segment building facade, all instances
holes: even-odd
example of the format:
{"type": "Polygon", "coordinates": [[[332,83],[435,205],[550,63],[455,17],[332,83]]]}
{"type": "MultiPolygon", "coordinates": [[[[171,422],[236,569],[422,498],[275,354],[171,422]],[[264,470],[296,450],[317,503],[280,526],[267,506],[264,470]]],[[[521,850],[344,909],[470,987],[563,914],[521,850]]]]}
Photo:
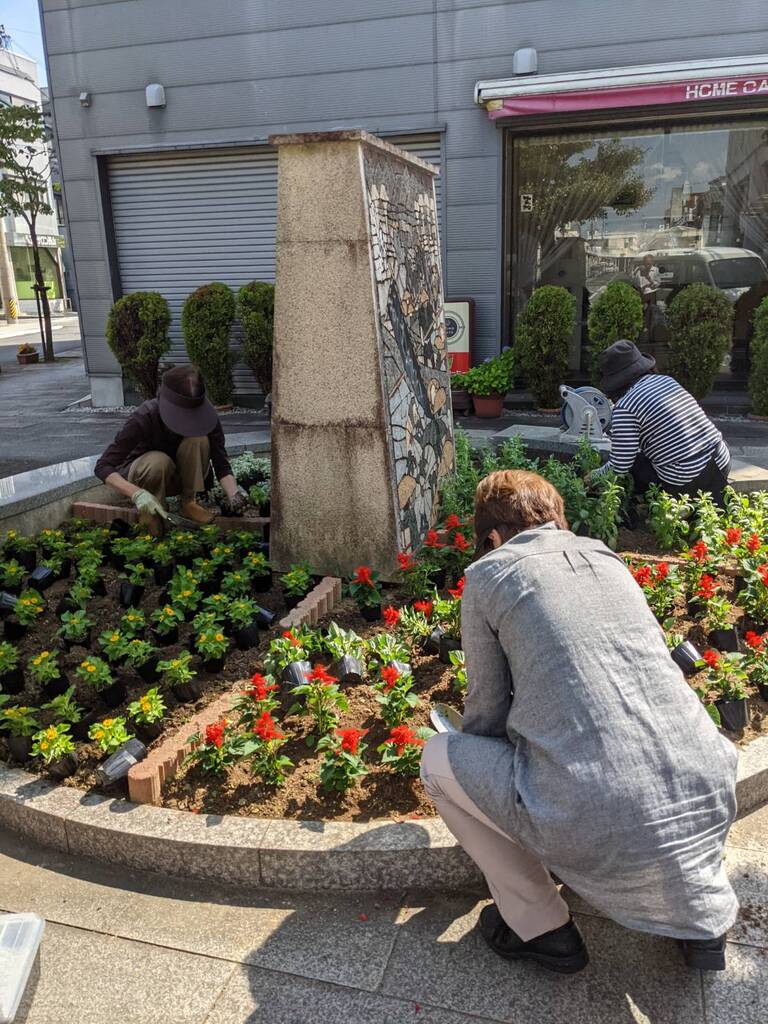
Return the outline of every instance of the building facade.
{"type": "MultiPolygon", "coordinates": [[[[253,279],[274,280],[276,158],[267,141],[270,134],[359,126],[396,142],[439,166],[440,223],[447,298],[474,300],[474,359],[483,359],[514,339],[515,320],[535,285],[559,283],[575,294],[578,316],[571,347],[571,369],[576,380],[588,366],[585,325],[590,305],[612,279],[636,281],[647,252],[660,280],[644,330],[644,341],[664,356],[666,305],[685,284],[701,279],[727,292],[748,332],[746,308],[768,279],[765,205],[768,192],[768,23],[761,0],[748,0],[727,13],[713,0],[650,1],[637,10],[594,0],[392,0],[384,6],[376,0],[243,0],[213,6],[200,0],[41,0],[53,106],[87,362],[95,404],[116,404],[123,398],[119,371],[105,340],[104,325],[112,300],[125,292],[154,288],[168,297],[173,315],[171,358],[184,358],[178,315],[184,297],[198,285],[218,278],[234,287],[253,279]]],[[[734,353],[723,369],[723,381],[744,373],[746,341],[734,337],[734,353]]],[[[255,390],[250,374],[239,364],[235,378],[240,402],[255,390]]]]}

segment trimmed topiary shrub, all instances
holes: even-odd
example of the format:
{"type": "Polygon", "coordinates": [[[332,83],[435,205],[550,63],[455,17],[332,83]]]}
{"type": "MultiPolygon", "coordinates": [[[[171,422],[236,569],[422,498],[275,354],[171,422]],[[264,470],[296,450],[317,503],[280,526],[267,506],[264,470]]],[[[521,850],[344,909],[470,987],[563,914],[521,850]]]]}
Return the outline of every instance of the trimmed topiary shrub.
{"type": "Polygon", "coordinates": [[[751,365],[749,377],[749,391],[752,403],[752,412],[757,415],[768,416],[768,297],[763,299],[755,311],[753,319],[754,331],[751,342],[751,365]]]}
{"type": "Polygon", "coordinates": [[[229,344],[230,333],[235,314],[235,297],[230,288],[221,281],[202,286],[188,296],[182,309],[181,324],[187,351],[190,359],[202,374],[210,400],[217,405],[225,405],[231,402],[233,386],[232,375],[232,359],[229,344]]]}
{"type": "Polygon", "coordinates": [[[576,311],[574,297],[564,287],[545,285],[533,291],[518,321],[516,331],[516,346],[526,383],[534,395],[539,406],[550,408],[560,406],[559,385],[563,383],[568,369],[568,346],[573,331],[576,311]]]}
{"type": "Polygon", "coordinates": [[[274,308],[274,285],[266,282],[253,281],[240,287],[237,296],[237,314],[242,326],[243,335],[242,346],[244,357],[265,394],[271,393],[274,308]]]}
{"type": "Polygon", "coordinates": [[[129,382],[136,386],[144,399],[155,398],[157,390],[160,358],[171,348],[168,333],[171,318],[167,301],[158,292],[136,292],[122,297],[113,304],[107,320],[106,333],[108,343],[129,382]]]}
{"type": "Polygon", "coordinates": [[[618,340],[625,339],[636,343],[643,326],[643,304],[639,293],[632,285],[622,281],[615,281],[610,283],[592,305],[588,317],[588,331],[592,363],[591,370],[593,379],[596,383],[600,380],[599,357],[603,351],[618,340]]]}
{"type": "Polygon", "coordinates": [[[666,321],[669,334],[668,351],[669,374],[698,399],[703,398],[711,389],[724,357],[729,350],[732,339],[733,307],[721,291],[709,285],[698,283],[685,287],[672,301],[666,310],[666,321]]]}

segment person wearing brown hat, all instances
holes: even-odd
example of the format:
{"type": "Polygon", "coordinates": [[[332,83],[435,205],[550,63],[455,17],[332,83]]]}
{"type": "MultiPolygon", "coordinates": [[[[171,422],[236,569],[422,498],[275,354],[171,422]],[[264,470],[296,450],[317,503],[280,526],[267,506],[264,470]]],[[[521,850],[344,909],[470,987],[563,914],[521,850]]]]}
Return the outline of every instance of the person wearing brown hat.
{"type": "Polygon", "coordinates": [[[194,366],[186,364],[168,370],[163,375],[157,398],[145,402],[135,410],[96,464],[95,475],[122,495],[129,498],[139,511],[140,522],[155,536],[163,535],[163,522],[167,517],[165,501],[168,496],[181,496],[181,515],[197,523],[206,524],[213,520],[214,514],[198,505],[195,495],[203,489],[210,462],[225,493],[229,510],[240,513],[248,501],[245,492],[238,486],[226,454],[223,430],[217,412],[207,397],[203,378],[194,366]]]}
{"type": "Polygon", "coordinates": [[[730,465],[730,453],[720,432],[706,415],[695,398],[672,377],[655,372],[656,363],[652,356],[641,353],[633,342],[624,339],[616,342],[603,352],[600,359],[601,378],[600,387],[614,403],[611,426],[611,454],[608,462],[589,476],[590,483],[608,471],[632,475],[636,491],[641,494],[652,484],[659,484],[670,493],[695,495],[698,491],[710,492],[717,503],[722,503],[730,465]]]}

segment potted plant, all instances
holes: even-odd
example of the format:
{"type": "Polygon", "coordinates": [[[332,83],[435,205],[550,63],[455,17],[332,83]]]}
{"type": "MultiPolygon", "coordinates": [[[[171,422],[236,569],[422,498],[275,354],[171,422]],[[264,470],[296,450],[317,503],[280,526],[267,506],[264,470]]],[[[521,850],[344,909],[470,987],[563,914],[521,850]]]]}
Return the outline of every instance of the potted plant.
{"type": "Polygon", "coordinates": [[[738,640],[736,630],[731,626],[730,619],[732,611],[732,606],[725,597],[719,594],[719,586],[713,577],[705,573],[700,579],[696,592],[696,615],[706,621],[709,632],[708,640],[711,645],[722,651],[736,651],[738,647],[738,640]]]}
{"type": "Polygon", "coordinates": [[[365,646],[369,660],[369,670],[377,674],[385,665],[394,665],[403,672],[411,670],[408,664],[409,650],[400,638],[390,633],[379,632],[375,634],[366,641],[365,646]]]}
{"type": "Polygon", "coordinates": [[[33,735],[32,755],[41,759],[49,773],[52,777],[61,780],[70,776],[76,771],[78,762],[73,739],[70,733],[70,725],[64,721],[43,729],[33,735]]]}
{"type": "Polygon", "coordinates": [[[113,753],[131,738],[132,734],[127,731],[125,718],[121,716],[108,717],[91,725],[89,732],[89,739],[96,743],[100,750],[108,755],[113,753]]]}
{"type": "Polygon", "coordinates": [[[131,607],[127,612],[122,615],[120,621],[118,629],[126,640],[137,638],[142,638],[146,628],[146,619],[144,611],[140,609],[131,607]]]}
{"type": "Polygon", "coordinates": [[[89,646],[93,621],[87,617],[85,610],[80,609],[72,612],[65,612],[61,617],[62,624],[56,634],[62,639],[65,648],[68,652],[74,645],[89,646]]]}
{"type": "Polygon", "coordinates": [[[190,666],[192,655],[188,652],[183,652],[174,658],[160,661],[158,666],[163,675],[163,681],[168,685],[177,701],[181,703],[191,702],[199,698],[201,691],[199,684],[195,678],[196,673],[190,666]]]}
{"type": "Polygon", "coordinates": [[[229,640],[223,632],[213,629],[198,633],[195,642],[196,649],[203,661],[204,670],[209,674],[217,674],[223,670],[229,645],[229,640]]]}
{"type": "Polygon", "coordinates": [[[132,668],[145,683],[151,684],[159,679],[158,662],[158,649],[146,640],[135,637],[126,641],[124,649],[124,661],[126,665],[132,668]]]}
{"type": "Polygon", "coordinates": [[[176,609],[168,603],[157,608],[152,614],[151,618],[154,636],[161,646],[169,646],[178,642],[179,626],[183,619],[176,609]]]}
{"type": "Polygon", "coordinates": [[[139,738],[145,743],[151,742],[162,734],[162,719],[166,711],[166,705],[158,688],[154,686],[136,700],[128,704],[127,713],[136,725],[139,738]]]}
{"type": "Polygon", "coordinates": [[[707,678],[710,688],[717,690],[722,695],[715,702],[724,728],[736,732],[745,728],[749,723],[747,694],[744,688],[749,679],[744,667],[744,655],[737,653],[722,654],[712,649],[704,651],[700,668],[707,669],[707,678]]]}
{"type": "Polygon", "coordinates": [[[170,602],[184,619],[196,610],[200,603],[202,596],[198,589],[198,579],[192,574],[187,571],[177,571],[169,586],[170,602]]]}
{"type": "Polygon", "coordinates": [[[243,568],[238,569],[233,569],[223,574],[220,586],[220,592],[227,598],[233,599],[235,598],[246,597],[250,594],[252,587],[252,583],[249,572],[243,568]]]}
{"type": "Polygon", "coordinates": [[[265,666],[269,674],[296,685],[303,685],[306,675],[313,667],[308,659],[309,652],[302,642],[302,638],[292,630],[287,630],[280,637],[271,641],[265,660],[265,666]]]}
{"type": "Polygon", "coordinates": [[[243,739],[237,732],[232,722],[224,718],[207,726],[203,733],[196,733],[187,738],[193,748],[183,761],[184,765],[192,764],[199,766],[206,774],[220,774],[242,758],[243,739]]]}
{"type": "Polygon", "coordinates": [[[471,396],[466,388],[465,379],[465,373],[460,372],[456,372],[451,374],[450,380],[452,409],[454,413],[467,413],[472,406],[471,396]]]}
{"type": "Polygon", "coordinates": [[[663,561],[658,563],[642,564],[630,568],[631,574],[643,591],[647,601],[653,613],[659,622],[664,622],[673,609],[676,599],[683,593],[683,585],[676,568],[670,566],[669,562],[663,561]]]}
{"type": "Polygon", "coordinates": [[[419,698],[414,694],[410,692],[414,684],[413,676],[408,666],[402,667],[391,663],[381,668],[378,681],[373,685],[377,692],[377,701],[380,705],[382,717],[386,725],[392,727],[402,723],[406,718],[410,716],[419,705],[419,698]]]}
{"type": "Polygon", "coordinates": [[[33,346],[26,342],[17,347],[16,357],[18,363],[23,365],[30,364],[35,364],[39,362],[39,353],[33,346]]]}
{"type": "Polygon", "coordinates": [[[126,639],[118,629],[109,629],[101,633],[98,640],[102,654],[113,667],[121,663],[123,659],[126,639]]]}
{"type": "Polygon", "coordinates": [[[340,712],[345,712],[349,709],[347,699],[338,687],[338,679],[330,674],[322,665],[317,665],[306,673],[304,681],[290,690],[293,694],[304,699],[302,703],[298,702],[289,710],[289,714],[300,713],[310,715],[314,722],[314,735],[321,736],[337,725],[340,712]]]}
{"type": "Polygon", "coordinates": [[[20,658],[18,650],[7,641],[0,641],[0,693],[15,695],[21,692],[24,686],[24,672],[19,663],[20,658]]]}
{"type": "Polygon", "coordinates": [[[251,585],[253,592],[260,593],[268,592],[272,586],[272,570],[267,558],[262,552],[252,551],[243,560],[243,569],[249,573],[251,578],[251,585]]]}
{"type": "Polygon", "coordinates": [[[513,356],[511,348],[505,347],[499,356],[488,359],[466,372],[463,376],[464,387],[472,397],[475,415],[480,418],[497,418],[502,415],[504,398],[511,385],[513,369],[513,356]]]}
{"type": "Polygon", "coordinates": [[[239,650],[249,650],[258,644],[259,636],[259,628],[257,622],[258,607],[254,601],[245,597],[232,599],[227,610],[228,620],[234,631],[234,640],[239,650]]]}
{"type": "Polygon", "coordinates": [[[153,570],[155,582],[158,586],[164,586],[168,584],[173,577],[174,567],[174,555],[169,542],[161,541],[154,545],[151,556],[151,560],[153,563],[153,570]]]}
{"type": "Polygon", "coordinates": [[[277,724],[269,711],[265,710],[260,714],[253,727],[251,735],[245,740],[241,749],[242,756],[250,761],[251,770],[266,786],[279,786],[285,783],[287,771],[294,766],[290,758],[280,752],[282,747],[287,741],[287,737],[277,728],[277,724]]]}
{"type": "MultiPolygon", "coordinates": [[[[404,637],[409,645],[411,652],[416,650],[437,652],[439,648],[439,637],[442,633],[442,627],[437,627],[438,633],[433,640],[433,635],[436,631],[423,609],[428,606],[430,614],[434,603],[419,601],[410,606],[405,606],[397,612],[397,628],[398,634],[404,637]],[[419,605],[421,610],[417,609],[415,605],[419,605]]],[[[391,611],[388,618],[392,619],[391,611]]],[[[385,622],[387,609],[385,609],[385,622]]]]}
{"type": "MultiPolygon", "coordinates": [[[[444,569],[439,563],[442,546],[436,531],[431,531],[427,538],[434,542],[417,557],[407,552],[400,552],[397,557],[398,561],[398,575],[406,596],[416,599],[428,598],[433,594],[436,584],[436,578],[444,569]]],[[[445,575],[441,583],[445,582],[445,575]]]]}
{"type": "Polygon", "coordinates": [[[236,556],[236,552],[233,545],[220,543],[214,546],[210,552],[210,558],[215,569],[222,572],[231,568],[234,563],[236,556]]]}
{"type": "Polygon", "coordinates": [[[45,650],[29,658],[27,662],[27,672],[41,688],[43,693],[49,698],[57,696],[63,693],[67,690],[69,683],[60,665],[58,652],[45,650]]]}
{"type": "Polygon", "coordinates": [[[377,580],[377,574],[366,566],[360,566],[355,569],[355,574],[348,586],[349,592],[355,602],[362,617],[369,622],[378,621],[381,617],[381,587],[377,580]]]}
{"type": "Polygon", "coordinates": [[[42,706],[41,711],[49,712],[50,720],[54,723],[62,722],[70,726],[73,738],[83,740],[87,739],[87,729],[90,722],[94,720],[93,716],[84,715],[83,710],[74,699],[75,688],[73,684],[63,693],[42,706]]]}
{"type": "Polygon", "coordinates": [[[6,592],[18,595],[21,591],[23,582],[27,575],[27,570],[15,559],[12,558],[0,564],[0,584],[6,592]]]}
{"type": "Polygon", "coordinates": [[[758,567],[755,571],[750,573],[740,594],[739,601],[750,624],[755,632],[764,633],[768,627],[768,563],[758,567]]]}
{"type": "Polygon", "coordinates": [[[700,651],[692,642],[685,639],[681,633],[667,633],[665,639],[672,659],[675,663],[687,677],[693,676],[699,671],[702,658],[700,651]]]}
{"type": "Polygon", "coordinates": [[[37,560],[37,545],[34,539],[15,530],[8,530],[3,541],[2,550],[5,558],[15,558],[29,573],[35,568],[37,560]]]}
{"type": "Polygon", "coordinates": [[[145,588],[149,578],[150,570],[143,562],[132,564],[126,564],[124,576],[120,583],[119,590],[119,602],[124,607],[135,607],[140,604],[144,596],[145,588]]]}
{"type": "Polygon", "coordinates": [[[216,621],[222,622],[226,619],[229,600],[226,595],[220,592],[216,592],[208,596],[202,603],[206,613],[213,615],[216,621]]]}
{"type": "Polygon", "coordinates": [[[401,724],[391,728],[389,737],[376,749],[382,754],[381,763],[390,766],[395,773],[410,777],[418,777],[420,770],[422,748],[427,738],[434,734],[433,730],[426,728],[422,728],[415,731],[405,724],[401,724]]]}
{"type": "Polygon", "coordinates": [[[439,640],[439,650],[438,654],[440,661],[447,665],[450,664],[450,651],[461,650],[461,595],[447,599],[439,599],[434,602],[434,618],[444,628],[439,640]]]}
{"type": "Polygon", "coordinates": [[[309,567],[303,564],[295,564],[290,566],[288,571],[279,578],[283,588],[283,595],[286,608],[290,611],[299,604],[312,588],[312,576],[309,567]]]}
{"type": "Polygon", "coordinates": [[[265,518],[269,517],[271,513],[271,504],[269,491],[268,487],[263,484],[255,484],[250,487],[248,491],[248,498],[250,505],[254,507],[258,516],[265,518]]]}
{"type": "Polygon", "coordinates": [[[362,683],[365,669],[364,655],[365,645],[361,637],[352,630],[344,630],[335,622],[330,622],[324,644],[325,649],[334,660],[330,670],[343,683],[354,685],[362,683]]]}
{"type": "Polygon", "coordinates": [[[4,629],[6,640],[21,640],[26,634],[29,628],[42,614],[45,608],[44,601],[35,590],[26,590],[21,593],[15,603],[12,616],[5,620],[4,629]]]}
{"type": "Polygon", "coordinates": [[[242,690],[233,708],[237,715],[239,725],[248,731],[252,730],[258,719],[266,712],[270,713],[280,706],[280,700],[274,695],[279,691],[279,687],[270,676],[256,672],[251,678],[249,687],[242,690]]]}
{"type": "Polygon", "coordinates": [[[75,675],[95,691],[106,706],[110,708],[116,708],[126,699],[127,691],[125,684],[121,679],[115,680],[109,665],[101,658],[94,656],[90,656],[82,660],[75,670],[75,675]]]}
{"type": "Polygon", "coordinates": [[[168,542],[178,567],[190,566],[196,556],[200,553],[202,546],[202,542],[192,531],[177,531],[171,535],[168,542]]]}
{"type": "Polygon", "coordinates": [[[32,749],[32,735],[40,729],[36,708],[25,706],[7,706],[0,708],[0,725],[7,734],[5,740],[10,754],[17,761],[24,762],[28,760],[32,749]]]}
{"type": "Polygon", "coordinates": [[[317,744],[317,750],[325,753],[320,768],[321,787],[327,792],[343,792],[352,787],[357,781],[368,773],[361,756],[366,747],[362,740],[368,731],[350,728],[336,730],[322,737],[317,744]]]}

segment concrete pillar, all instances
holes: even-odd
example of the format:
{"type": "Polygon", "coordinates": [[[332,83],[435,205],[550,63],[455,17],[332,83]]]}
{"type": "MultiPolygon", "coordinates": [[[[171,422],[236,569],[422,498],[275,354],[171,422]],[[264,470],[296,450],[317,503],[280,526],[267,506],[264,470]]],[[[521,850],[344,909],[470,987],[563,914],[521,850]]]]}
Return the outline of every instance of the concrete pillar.
{"type": "Polygon", "coordinates": [[[5,217],[0,214],[0,290],[3,300],[6,322],[15,323],[18,318],[18,298],[14,272],[7,242],[5,217]]]}
{"type": "Polygon", "coordinates": [[[369,564],[386,578],[394,576],[397,551],[416,549],[435,520],[439,482],[453,465],[453,439],[440,258],[432,166],[358,129],[317,134],[275,136],[269,141],[278,148],[278,201],[272,426],[273,438],[271,560],[279,569],[303,559],[317,572],[348,576],[358,564],[369,564]]]}

